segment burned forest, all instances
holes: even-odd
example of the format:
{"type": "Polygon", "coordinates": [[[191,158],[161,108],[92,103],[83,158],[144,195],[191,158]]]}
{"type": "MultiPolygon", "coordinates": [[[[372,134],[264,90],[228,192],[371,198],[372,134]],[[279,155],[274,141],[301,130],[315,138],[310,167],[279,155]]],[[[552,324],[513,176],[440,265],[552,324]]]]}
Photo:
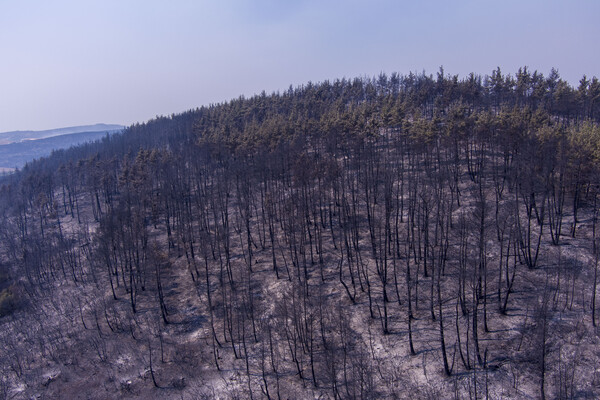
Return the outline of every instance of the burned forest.
{"type": "Polygon", "coordinates": [[[399,74],[311,83],[274,94],[264,93],[154,119],[93,143],[55,152],[0,180],[0,398],[347,399],[445,399],[600,398],[600,317],[597,294],[600,247],[600,82],[584,77],[574,89],[553,70],[548,76],[522,68],[510,75],[497,69],[489,75],[399,74]]]}

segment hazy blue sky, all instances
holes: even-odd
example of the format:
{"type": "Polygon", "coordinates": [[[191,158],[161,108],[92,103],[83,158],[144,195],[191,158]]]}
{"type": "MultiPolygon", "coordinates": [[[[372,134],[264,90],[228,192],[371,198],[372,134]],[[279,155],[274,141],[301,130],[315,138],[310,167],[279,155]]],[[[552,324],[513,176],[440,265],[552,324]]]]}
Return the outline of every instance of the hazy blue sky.
{"type": "Polygon", "coordinates": [[[498,65],[506,74],[526,65],[547,75],[551,67],[556,67],[563,78],[575,85],[583,74],[600,76],[600,0],[395,0],[344,1],[310,0],[220,0],[208,1],[176,0],[104,0],[100,1],[64,0],[0,0],[0,131],[53,128],[99,122],[129,124],[244,95],[281,90],[311,81],[397,72],[406,75],[409,71],[435,73],[442,64],[447,73],[463,76],[471,72],[489,74],[498,65]]]}

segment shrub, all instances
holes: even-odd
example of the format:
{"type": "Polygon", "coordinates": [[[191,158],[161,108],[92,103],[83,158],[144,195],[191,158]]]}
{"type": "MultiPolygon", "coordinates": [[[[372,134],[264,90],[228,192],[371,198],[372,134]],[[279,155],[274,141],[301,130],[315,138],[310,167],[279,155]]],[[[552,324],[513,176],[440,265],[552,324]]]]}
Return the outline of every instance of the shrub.
{"type": "Polygon", "coordinates": [[[17,307],[17,298],[12,288],[8,287],[0,292],[0,317],[6,316],[14,311],[17,307]]]}

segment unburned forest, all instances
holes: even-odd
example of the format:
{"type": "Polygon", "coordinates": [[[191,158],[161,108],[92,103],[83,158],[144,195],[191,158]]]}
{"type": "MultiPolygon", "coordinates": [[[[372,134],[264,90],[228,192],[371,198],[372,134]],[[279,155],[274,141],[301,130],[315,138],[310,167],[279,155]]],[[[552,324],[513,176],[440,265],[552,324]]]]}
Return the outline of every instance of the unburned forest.
{"type": "Polygon", "coordinates": [[[548,76],[524,68],[507,75],[498,68],[489,75],[400,74],[310,83],[282,92],[245,97],[139,123],[97,142],[58,151],[0,179],[0,398],[337,399],[515,399],[530,398],[591,399],[600,397],[600,314],[597,308],[600,184],[600,82],[584,76],[574,89],[553,69],[548,76]]]}

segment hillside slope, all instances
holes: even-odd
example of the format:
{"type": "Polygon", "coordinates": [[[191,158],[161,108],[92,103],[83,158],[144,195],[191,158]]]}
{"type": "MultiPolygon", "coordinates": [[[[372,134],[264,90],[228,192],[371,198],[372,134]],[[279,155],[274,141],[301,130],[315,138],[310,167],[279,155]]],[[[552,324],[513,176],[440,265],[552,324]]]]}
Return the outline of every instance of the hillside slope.
{"type": "Polygon", "coordinates": [[[574,89],[564,82],[519,70],[516,80],[497,71],[489,77],[384,76],[306,85],[281,93],[243,98],[137,124],[98,142],[55,153],[0,181],[0,396],[28,398],[283,398],[313,399],[600,398],[598,309],[600,114],[592,85],[574,89]]]}

